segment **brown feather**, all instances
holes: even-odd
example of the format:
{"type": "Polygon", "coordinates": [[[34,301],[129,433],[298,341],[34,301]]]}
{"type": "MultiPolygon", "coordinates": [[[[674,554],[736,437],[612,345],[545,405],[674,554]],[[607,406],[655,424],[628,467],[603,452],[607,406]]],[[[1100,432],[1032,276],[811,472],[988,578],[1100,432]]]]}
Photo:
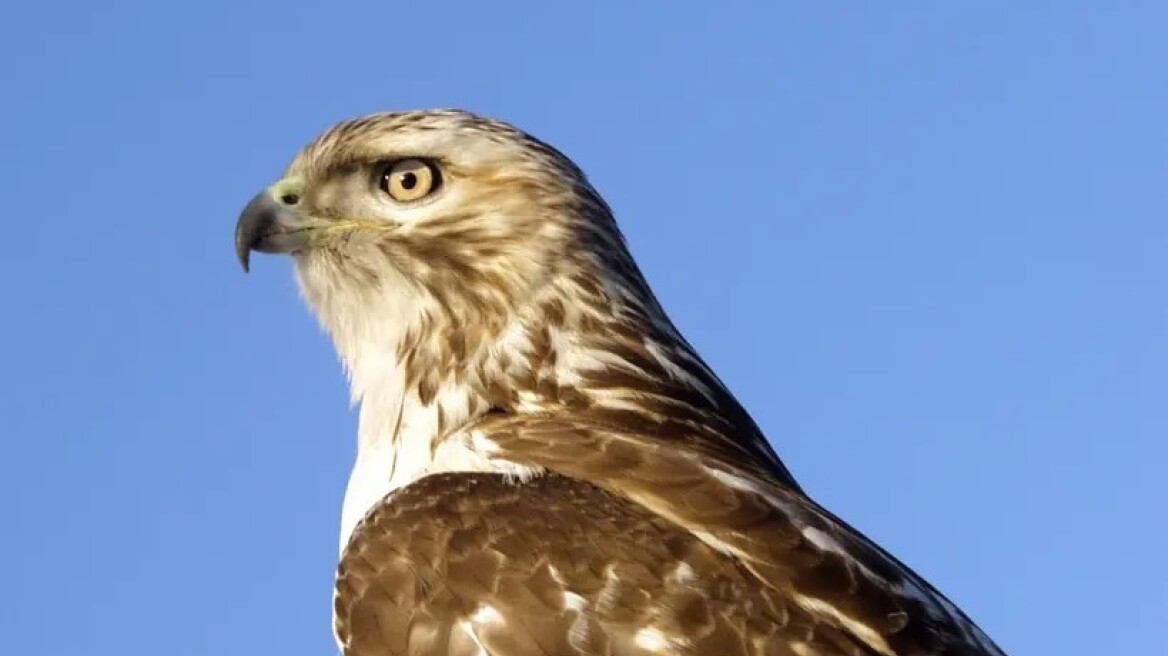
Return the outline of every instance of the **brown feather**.
{"type": "Polygon", "coordinates": [[[628,500],[576,479],[551,474],[517,485],[496,474],[450,474],[432,475],[396,493],[391,501],[380,505],[363,520],[339,566],[336,601],[336,632],[349,656],[388,656],[425,654],[478,655],[481,646],[492,656],[685,654],[824,656],[878,654],[852,637],[784,599],[780,593],[762,586],[731,557],[718,553],[688,532],[628,500]]]}

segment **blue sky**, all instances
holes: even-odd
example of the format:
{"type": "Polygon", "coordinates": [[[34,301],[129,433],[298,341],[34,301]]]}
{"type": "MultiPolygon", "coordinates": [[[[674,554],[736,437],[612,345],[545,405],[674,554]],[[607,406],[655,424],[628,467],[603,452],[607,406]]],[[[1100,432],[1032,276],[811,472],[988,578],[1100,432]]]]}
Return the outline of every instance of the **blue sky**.
{"type": "Polygon", "coordinates": [[[0,24],[5,254],[0,257],[3,451],[0,461],[0,652],[15,654],[333,654],[329,617],[340,503],[354,448],[355,417],[331,347],[297,297],[288,260],[263,256],[245,278],[232,257],[231,232],[238,210],[304,142],[337,119],[381,109],[456,105],[505,118],[559,146],[579,162],[613,206],[642,266],[674,320],[750,409],[807,490],[936,583],[1013,654],[1133,654],[1159,651],[1168,610],[1168,485],[1162,472],[1168,449],[1168,84],[1165,4],[1150,2],[806,3],[516,3],[201,3],[15,3],[0,24]]]}

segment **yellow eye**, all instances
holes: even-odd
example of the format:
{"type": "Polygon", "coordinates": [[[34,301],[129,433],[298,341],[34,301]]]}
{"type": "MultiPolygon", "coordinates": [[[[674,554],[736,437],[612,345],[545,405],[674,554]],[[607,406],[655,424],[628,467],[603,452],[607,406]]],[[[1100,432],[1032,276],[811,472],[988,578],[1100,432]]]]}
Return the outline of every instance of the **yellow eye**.
{"type": "Polygon", "coordinates": [[[395,200],[402,202],[408,202],[418,200],[433,192],[439,186],[440,176],[437,167],[430,163],[419,159],[403,159],[387,166],[381,174],[379,185],[382,190],[395,200]]]}

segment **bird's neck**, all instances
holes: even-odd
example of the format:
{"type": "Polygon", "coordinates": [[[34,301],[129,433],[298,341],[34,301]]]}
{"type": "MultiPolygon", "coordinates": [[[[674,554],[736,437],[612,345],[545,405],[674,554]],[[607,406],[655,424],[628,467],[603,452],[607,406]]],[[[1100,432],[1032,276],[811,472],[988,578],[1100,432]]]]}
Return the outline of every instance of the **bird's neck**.
{"type": "Polygon", "coordinates": [[[608,421],[628,419],[628,413],[639,413],[656,422],[667,415],[692,424],[707,423],[754,444],[762,440],[753,423],[714,375],[676,331],[650,296],[607,293],[602,301],[565,305],[561,299],[578,298],[586,292],[569,279],[555,283],[501,320],[484,322],[446,314],[426,298],[384,290],[407,289],[391,286],[358,302],[315,299],[308,294],[349,372],[352,398],[360,405],[357,458],[348,485],[342,515],[341,546],[365,512],[387,494],[430,473],[442,471],[497,471],[522,476],[534,473],[496,460],[475,445],[471,432],[477,418],[493,411],[514,414],[550,414],[608,421]]]}
{"type": "Polygon", "coordinates": [[[351,371],[353,394],[360,404],[357,451],[346,491],[341,520],[341,548],[347,543],[349,534],[368,510],[387,494],[429,473],[455,470],[478,471],[489,469],[489,464],[458,440],[444,440],[452,431],[465,424],[482,406],[466,385],[448,381],[440,385],[431,396],[423,397],[395,349],[369,343],[358,346],[351,371]]]}

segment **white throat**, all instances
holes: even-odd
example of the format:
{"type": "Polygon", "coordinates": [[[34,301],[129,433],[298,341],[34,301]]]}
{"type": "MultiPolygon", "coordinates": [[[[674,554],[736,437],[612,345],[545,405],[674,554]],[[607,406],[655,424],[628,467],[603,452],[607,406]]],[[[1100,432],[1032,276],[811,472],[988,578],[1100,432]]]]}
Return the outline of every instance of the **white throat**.
{"type": "MultiPolygon", "coordinates": [[[[471,399],[465,386],[441,385],[433,400],[424,405],[414,392],[404,389],[402,368],[382,359],[386,367],[380,371],[380,379],[365,387],[359,419],[357,456],[347,486],[341,517],[340,548],[343,552],[355,527],[370,509],[391,493],[429,474],[444,472],[499,472],[524,481],[540,472],[491,456],[496,446],[479,431],[463,428],[471,417],[471,399]]],[[[360,372],[354,371],[354,380],[367,374],[363,369],[370,365],[363,358],[360,372]]]]}
{"type": "Polygon", "coordinates": [[[385,366],[380,383],[368,388],[360,403],[357,456],[348,482],[342,510],[340,544],[342,551],[354,528],[368,510],[388,494],[428,474],[443,471],[481,470],[486,468],[486,457],[476,453],[466,435],[454,434],[439,442],[440,414],[446,428],[461,424],[468,416],[468,398],[464,391],[444,387],[430,404],[422,404],[415,394],[404,391],[402,369],[382,359],[385,366]]]}
{"type": "Polygon", "coordinates": [[[440,384],[430,402],[424,404],[406,378],[406,369],[396,350],[410,327],[411,319],[424,315],[426,299],[412,293],[408,283],[382,285],[377,291],[345,289],[335,283],[336,278],[321,279],[330,273],[305,262],[297,269],[302,291],[331,336],[350,378],[351,399],[360,406],[356,459],[347,485],[341,516],[340,547],[342,553],[356,526],[369,510],[390,493],[432,473],[459,471],[489,471],[505,473],[525,480],[538,472],[489,457],[493,445],[482,436],[458,429],[470,420],[473,394],[465,382],[440,384]]]}

